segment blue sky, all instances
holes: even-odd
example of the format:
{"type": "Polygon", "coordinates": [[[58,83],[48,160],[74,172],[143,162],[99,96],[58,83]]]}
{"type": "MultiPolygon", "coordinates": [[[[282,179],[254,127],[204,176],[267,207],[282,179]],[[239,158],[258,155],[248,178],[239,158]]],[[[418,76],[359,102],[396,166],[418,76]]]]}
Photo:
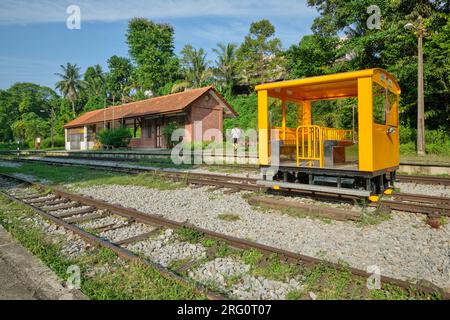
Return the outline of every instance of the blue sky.
{"type": "Polygon", "coordinates": [[[211,50],[219,42],[231,42],[240,43],[248,32],[250,23],[266,17],[275,25],[278,37],[282,39],[285,48],[299,41],[302,36],[311,33],[310,27],[317,12],[305,4],[306,0],[122,0],[74,0],[70,1],[60,0],[0,0],[0,89],[5,89],[17,82],[32,82],[53,87],[58,78],[53,74],[59,71],[59,65],[69,62],[78,64],[83,70],[90,65],[99,64],[106,68],[106,60],[113,55],[128,56],[128,49],[125,40],[127,21],[134,17],[145,17],[160,22],[168,22],[175,27],[175,44],[177,54],[185,44],[190,43],[196,47],[202,47],[207,50],[209,59],[215,60],[211,50]],[[66,20],[69,15],[65,11],[69,5],[78,5],[81,10],[81,30],[69,30],[66,26],[66,20]]]}

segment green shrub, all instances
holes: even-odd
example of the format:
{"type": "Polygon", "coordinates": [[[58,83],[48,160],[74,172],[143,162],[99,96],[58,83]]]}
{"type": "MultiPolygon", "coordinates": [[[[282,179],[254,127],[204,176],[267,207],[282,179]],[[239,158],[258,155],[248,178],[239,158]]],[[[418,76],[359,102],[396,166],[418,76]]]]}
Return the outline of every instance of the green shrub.
{"type": "Polygon", "coordinates": [[[443,155],[450,155],[450,141],[447,141],[439,144],[437,143],[427,143],[426,146],[426,151],[428,154],[443,155]]]}
{"type": "Polygon", "coordinates": [[[175,122],[171,122],[164,126],[162,130],[162,133],[165,140],[168,148],[173,148],[174,144],[177,144],[172,141],[172,136],[173,132],[179,128],[179,127],[175,122]]]}
{"type": "MultiPolygon", "coordinates": [[[[9,142],[3,142],[5,143],[0,143],[0,150],[16,150],[17,148],[17,141],[16,143],[12,142],[8,143],[9,142]]],[[[26,143],[21,142],[19,146],[21,150],[26,149],[28,148],[28,144],[26,143]]]]}
{"type": "Polygon", "coordinates": [[[399,134],[400,144],[407,144],[411,142],[416,142],[417,130],[409,127],[400,126],[399,130],[399,134]]]}
{"type": "MultiPolygon", "coordinates": [[[[65,140],[64,136],[55,136],[54,139],[54,147],[58,148],[61,147],[65,147],[65,140]]],[[[44,139],[41,145],[41,148],[47,149],[52,147],[51,139],[50,137],[45,139],[44,139]]]]}
{"type": "Polygon", "coordinates": [[[450,155],[450,134],[445,129],[441,128],[436,130],[426,130],[425,132],[426,152],[430,154],[443,155],[450,155]]]}
{"type": "Polygon", "coordinates": [[[128,146],[132,138],[132,135],[130,131],[126,128],[117,128],[119,129],[105,130],[104,130],[98,133],[98,137],[100,142],[103,146],[110,146],[115,148],[119,148],[126,147],[128,146]]]}
{"type": "Polygon", "coordinates": [[[414,155],[416,152],[416,145],[414,142],[410,142],[408,143],[400,144],[400,154],[405,155],[414,155]]]}

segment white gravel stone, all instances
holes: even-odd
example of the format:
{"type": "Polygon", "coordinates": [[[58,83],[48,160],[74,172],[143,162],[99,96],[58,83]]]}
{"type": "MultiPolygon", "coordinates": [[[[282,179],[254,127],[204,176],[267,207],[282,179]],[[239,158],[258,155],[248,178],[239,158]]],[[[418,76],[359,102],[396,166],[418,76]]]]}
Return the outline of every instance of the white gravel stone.
{"type": "Polygon", "coordinates": [[[450,187],[441,185],[430,185],[411,183],[396,183],[396,187],[399,188],[402,193],[406,193],[415,194],[435,196],[442,197],[446,197],[450,198],[450,187]]]}
{"type": "Polygon", "coordinates": [[[148,257],[151,260],[165,267],[169,266],[174,261],[187,259],[194,260],[202,259],[206,257],[206,249],[201,245],[178,241],[173,234],[173,230],[169,229],[155,239],[140,242],[127,246],[130,250],[141,253],[148,257]]]}
{"type": "Polygon", "coordinates": [[[382,274],[406,280],[425,279],[441,287],[450,289],[450,223],[438,230],[432,229],[425,223],[425,216],[408,213],[393,212],[390,220],[374,226],[361,227],[354,223],[333,221],[329,223],[307,218],[302,219],[291,217],[272,211],[260,211],[252,208],[240,194],[225,195],[222,191],[207,192],[207,188],[192,189],[188,188],[167,191],[163,191],[134,186],[98,186],[78,190],[83,194],[151,214],[158,214],[173,220],[191,223],[200,227],[241,238],[250,239],[268,245],[319,258],[324,254],[328,260],[335,262],[344,260],[354,267],[365,270],[368,266],[377,265],[381,270],[382,274]],[[240,220],[232,222],[223,221],[217,218],[218,214],[234,214],[240,216],[240,220]]]}
{"type": "Polygon", "coordinates": [[[233,298],[249,300],[278,300],[285,299],[287,294],[292,291],[301,289],[300,283],[294,279],[284,282],[267,279],[263,277],[256,277],[249,274],[250,270],[250,266],[241,262],[238,259],[231,257],[219,258],[209,261],[195,270],[188,273],[191,278],[206,285],[214,285],[218,287],[223,291],[228,292],[233,298]]]}

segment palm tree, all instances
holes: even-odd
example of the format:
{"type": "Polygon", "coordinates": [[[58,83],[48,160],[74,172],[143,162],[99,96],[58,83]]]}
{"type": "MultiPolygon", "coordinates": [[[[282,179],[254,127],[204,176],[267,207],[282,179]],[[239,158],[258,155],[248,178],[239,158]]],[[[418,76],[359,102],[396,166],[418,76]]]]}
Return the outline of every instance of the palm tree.
{"type": "Polygon", "coordinates": [[[225,44],[219,43],[213,51],[217,54],[216,67],[215,72],[220,81],[228,90],[232,89],[235,83],[237,75],[237,59],[236,57],[237,45],[232,43],[225,44]]]}
{"type": "Polygon", "coordinates": [[[73,65],[69,63],[65,66],[61,65],[62,73],[56,73],[62,80],[56,83],[56,89],[59,89],[63,96],[69,99],[72,105],[72,111],[75,116],[75,102],[78,97],[79,92],[83,89],[83,81],[81,80],[80,69],[76,64],[73,65]]]}
{"type": "Polygon", "coordinates": [[[183,88],[196,88],[200,87],[206,83],[212,76],[212,72],[210,68],[206,59],[206,54],[202,48],[197,50],[190,45],[186,45],[181,52],[182,56],[181,60],[181,64],[185,75],[185,82],[179,83],[174,85],[172,89],[172,93],[182,91],[183,88]]]}

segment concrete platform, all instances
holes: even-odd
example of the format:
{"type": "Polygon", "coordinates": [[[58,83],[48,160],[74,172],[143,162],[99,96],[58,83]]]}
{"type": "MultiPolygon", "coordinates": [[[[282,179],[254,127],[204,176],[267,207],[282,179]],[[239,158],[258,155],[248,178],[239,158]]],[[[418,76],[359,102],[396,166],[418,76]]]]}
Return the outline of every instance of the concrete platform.
{"type": "Polygon", "coordinates": [[[70,290],[64,287],[56,275],[46,266],[12,238],[10,234],[0,225],[0,300],[84,300],[88,299],[78,290],[70,290]]]}

